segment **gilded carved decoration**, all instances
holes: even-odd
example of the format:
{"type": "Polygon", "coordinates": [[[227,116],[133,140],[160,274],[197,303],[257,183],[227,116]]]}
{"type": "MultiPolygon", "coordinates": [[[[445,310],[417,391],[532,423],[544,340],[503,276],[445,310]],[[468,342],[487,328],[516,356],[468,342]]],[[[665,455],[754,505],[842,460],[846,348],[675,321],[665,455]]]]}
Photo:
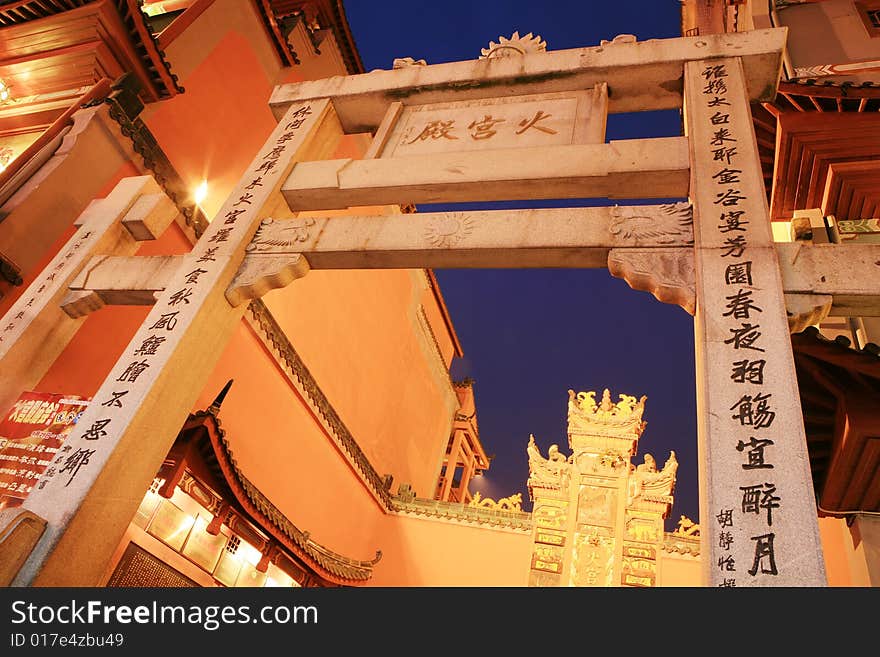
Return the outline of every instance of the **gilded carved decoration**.
{"type": "Polygon", "coordinates": [[[551,445],[548,451],[548,457],[544,459],[535,443],[534,436],[531,434],[527,448],[529,471],[528,485],[530,492],[537,487],[554,490],[567,490],[571,465],[568,459],[558,451],[558,445],[551,445]]]}
{"type": "Polygon", "coordinates": [[[640,436],[646,424],[641,420],[647,396],[643,396],[638,400],[633,396],[621,394],[617,403],[612,402],[609,389],[605,389],[601,400],[596,403],[594,391],[577,393],[573,390],[569,390],[568,413],[568,421],[569,433],[584,433],[593,435],[640,436]]]}
{"type": "Polygon", "coordinates": [[[568,509],[568,503],[564,501],[543,499],[535,502],[532,514],[533,521],[536,528],[561,530],[565,530],[567,521],[568,509]]]}
{"type": "Polygon", "coordinates": [[[490,498],[483,498],[481,493],[477,491],[469,502],[469,506],[500,510],[522,511],[521,505],[522,501],[522,496],[520,492],[507,497],[498,499],[497,501],[490,498]]]}
{"type": "Polygon", "coordinates": [[[571,581],[573,586],[610,586],[612,582],[614,561],[614,539],[602,534],[598,529],[593,529],[589,534],[575,536],[575,548],[573,553],[571,581]]]}
{"type": "Polygon", "coordinates": [[[634,517],[627,520],[626,524],[625,537],[628,539],[641,542],[656,543],[661,532],[658,529],[658,523],[653,519],[634,517]]]}
{"type": "Polygon", "coordinates": [[[577,521],[582,524],[606,527],[612,527],[615,521],[618,497],[616,488],[601,486],[585,485],[580,488],[578,496],[577,521]]]}
{"type": "Polygon", "coordinates": [[[700,537],[700,525],[684,515],[681,514],[677,529],[671,533],[677,536],[689,536],[700,537]]]}
{"type": "Polygon", "coordinates": [[[567,456],[555,445],[550,446],[545,459],[531,434],[527,449],[529,457],[529,492],[534,502],[533,519],[533,558],[529,586],[656,586],[658,554],[662,551],[699,554],[698,534],[665,535],[663,522],[671,507],[678,463],[674,450],[660,469],[652,454],[646,452],[639,463],[632,461],[645,425],[643,418],[646,397],[618,394],[615,402],[609,389],[604,389],[600,398],[595,391],[568,391],[568,432],[571,455],[567,456]],[[561,566],[548,558],[550,554],[563,556],[561,566]]]}
{"type": "Polygon", "coordinates": [[[630,487],[634,486],[635,490],[631,497],[634,498],[640,495],[656,498],[670,497],[674,488],[678,464],[674,450],[670,454],[662,469],[658,471],[654,457],[650,454],[645,454],[643,463],[635,467],[630,478],[630,487]]]}

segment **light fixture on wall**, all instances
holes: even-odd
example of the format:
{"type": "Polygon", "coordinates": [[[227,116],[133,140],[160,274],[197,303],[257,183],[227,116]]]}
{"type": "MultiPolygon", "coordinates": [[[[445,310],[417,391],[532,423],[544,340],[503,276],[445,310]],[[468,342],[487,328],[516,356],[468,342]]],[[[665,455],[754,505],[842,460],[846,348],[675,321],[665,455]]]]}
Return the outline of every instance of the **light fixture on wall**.
{"type": "Polygon", "coordinates": [[[193,194],[193,198],[196,204],[197,205],[201,206],[201,203],[207,198],[208,190],[208,186],[207,181],[203,179],[199,185],[195,189],[193,194]]]}
{"type": "Polygon", "coordinates": [[[10,90],[8,86],[4,80],[0,79],[0,103],[4,103],[11,100],[11,95],[10,90]]]}

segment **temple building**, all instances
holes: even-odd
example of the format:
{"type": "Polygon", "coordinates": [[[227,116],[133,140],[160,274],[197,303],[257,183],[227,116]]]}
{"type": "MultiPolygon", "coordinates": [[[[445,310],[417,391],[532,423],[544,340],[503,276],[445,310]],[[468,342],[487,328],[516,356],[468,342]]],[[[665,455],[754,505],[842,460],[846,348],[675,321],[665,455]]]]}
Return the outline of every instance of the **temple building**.
{"type": "MultiPolygon", "coordinates": [[[[761,318],[770,354],[712,382],[720,351],[701,359],[701,470],[718,469],[700,519],[671,519],[678,462],[675,452],[658,459],[641,447],[647,399],[620,393],[560,391],[560,414],[567,413],[567,444],[543,446],[522,427],[523,470],[532,509],[517,495],[487,500],[470,486],[492,463],[480,439],[478,383],[451,379],[450,364],[464,353],[432,267],[601,267],[706,322],[706,307],[732,297],[701,278],[719,251],[700,230],[698,206],[715,190],[703,184],[709,157],[690,148],[707,100],[694,92],[696,80],[729,77],[721,101],[743,110],[730,124],[747,150],[753,124],[762,171],[743,174],[748,184],[766,184],[774,233],[748,232],[767,263],[776,263],[776,241],[857,246],[876,242],[874,154],[878,96],[863,76],[877,67],[858,53],[827,61],[798,46],[797,30],[822,16],[839,17],[837,0],[791,18],[789,42],[746,3],[683,3],[683,38],[642,44],[629,35],[574,51],[549,52],[540,37],[513,35],[483,49],[479,59],[434,67],[408,57],[366,74],[341,0],[19,0],[0,5],[0,366],[0,582],[4,586],[668,586],[816,584],[874,586],[880,582],[876,432],[880,365],[872,339],[880,296],[868,280],[849,288],[805,255],[753,270],[760,311],[776,308],[761,318]],[[419,202],[502,200],[525,189],[536,198],[623,197],[636,188],[648,198],[694,198],[693,204],[465,213],[416,213],[419,202]],[[688,136],[605,143],[606,114],[689,104],[688,136]],[[794,438],[780,443],[775,483],[756,485],[729,475],[764,466],[770,425],[777,414],[794,438]],[[727,409],[735,383],[764,384],[768,385],[727,409]],[[850,331],[857,350],[821,330],[835,320],[850,331]],[[802,458],[801,410],[810,468],[796,469],[802,458]],[[820,73],[833,84],[818,86],[802,81],[820,73]],[[827,132],[814,144],[812,120],[827,132]],[[780,511],[775,486],[789,495],[780,511]]],[[[752,346],[761,335],[745,324],[733,348],[752,346]]],[[[856,275],[869,269],[873,251],[853,259],[856,275]]],[[[728,348],[706,333],[697,349],[728,348]]],[[[753,285],[751,261],[733,264],[753,285]]],[[[748,318],[754,298],[731,310],[748,318]]],[[[730,190],[725,206],[747,199],[730,190]]]]}

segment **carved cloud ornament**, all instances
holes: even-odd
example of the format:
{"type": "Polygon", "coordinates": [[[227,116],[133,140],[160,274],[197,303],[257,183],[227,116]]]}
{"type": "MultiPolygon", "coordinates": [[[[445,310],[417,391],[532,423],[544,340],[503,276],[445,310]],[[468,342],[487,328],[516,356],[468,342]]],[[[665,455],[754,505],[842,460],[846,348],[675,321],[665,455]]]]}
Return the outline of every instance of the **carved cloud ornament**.
{"type": "Polygon", "coordinates": [[[695,315],[695,280],[693,251],[688,248],[657,249],[611,249],[608,256],[608,270],[613,276],[624,279],[632,289],[649,292],[660,301],[681,306],[691,315],[695,315]]]}

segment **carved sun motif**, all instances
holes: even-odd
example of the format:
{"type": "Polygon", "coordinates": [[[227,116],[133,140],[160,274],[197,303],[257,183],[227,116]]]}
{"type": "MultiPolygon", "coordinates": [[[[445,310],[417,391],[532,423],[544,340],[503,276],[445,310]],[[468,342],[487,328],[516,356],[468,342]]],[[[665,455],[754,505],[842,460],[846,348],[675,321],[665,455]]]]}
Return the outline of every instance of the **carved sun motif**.
{"type": "Polygon", "coordinates": [[[472,217],[463,213],[452,213],[430,218],[424,229],[424,237],[433,247],[451,248],[470,235],[473,229],[473,221],[472,217]]]}
{"type": "Polygon", "coordinates": [[[502,36],[499,37],[499,44],[491,40],[488,48],[481,49],[481,59],[488,58],[519,56],[529,53],[546,51],[546,42],[543,41],[540,36],[534,36],[531,32],[526,35],[521,37],[517,30],[509,39],[502,36]]]}

